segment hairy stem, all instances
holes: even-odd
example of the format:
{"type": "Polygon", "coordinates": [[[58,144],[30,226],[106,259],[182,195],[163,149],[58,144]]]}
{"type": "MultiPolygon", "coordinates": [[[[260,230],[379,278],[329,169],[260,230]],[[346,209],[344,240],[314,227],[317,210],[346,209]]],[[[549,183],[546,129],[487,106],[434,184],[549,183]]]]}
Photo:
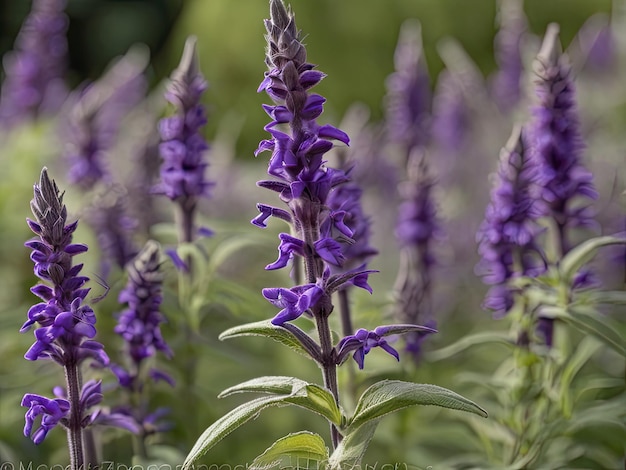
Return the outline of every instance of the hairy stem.
{"type": "Polygon", "coordinates": [[[70,361],[65,367],[65,373],[67,388],[68,400],[70,404],[70,414],[67,432],[68,436],[68,444],[70,456],[70,466],[71,470],[84,470],[83,438],[82,433],[80,399],[81,379],[78,364],[74,361],[70,361]]]}

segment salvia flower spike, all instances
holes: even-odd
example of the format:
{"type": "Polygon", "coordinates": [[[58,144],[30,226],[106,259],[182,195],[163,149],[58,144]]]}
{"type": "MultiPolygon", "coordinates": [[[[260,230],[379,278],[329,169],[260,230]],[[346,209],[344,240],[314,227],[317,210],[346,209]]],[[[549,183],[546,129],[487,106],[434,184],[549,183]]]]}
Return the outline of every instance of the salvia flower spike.
{"type": "Polygon", "coordinates": [[[163,160],[160,172],[161,179],[154,191],[165,195],[177,204],[180,210],[180,241],[189,242],[194,238],[193,219],[199,197],[208,197],[209,190],[213,183],[208,181],[204,175],[208,164],[204,156],[209,147],[200,130],[207,122],[206,111],[200,100],[208,85],[199,68],[195,37],[189,37],[185,44],[180,64],[172,73],[164,96],[173,106],[175,110],[174,115],[161,119],[159,123],[159,132],[161,136],[160,153],[163,160]]]}
{"type": "Polygon", "coordinates": [[[108,365],[109,360],[101,344],[93,340],[96,333],[95,326],[96,320],[94,312],[84,301],[89,290],[83,287],[89,278],[79,275],[82,265],[73,265],[73,256],[86,251],[88,246],[72,243],[72,235],[77,226],[77,222],[67,224],[67,209],[63,202],[63,195],[44,167],[39,182],[34,187],[34,198],[31,202],[31,208],[36,220],[28,220],[28,224],[37,237],[24,244],[33,250],[31,258],[35,264],[34,272],[43,282],[32,288],[32,292],[44,301],[29,309],[28,318],[20,331],[26,331],[37,322],[39,328],[35,330],[36,341],[26,353],[25,358],[32,361],[48,357],[62,365],[65,371],[67,390],[67,397],[51,400],[38,395],[26,394],[21,405],[29,407],[26,417],[25,436],[30,436],[35,416],[42,415],[41,427],[31,436],[34,442],[41,443],[49,431],[57,424],[62,423],[68,430],[68,440],[72,469],[79,469],[83,464],[82,433],[84,414],[88,406],[81,402],[80,363],[87,358],[93,358],[103,366],[108,365]]]}
{"type": "Polygon", "coordinates": [[[174,355],[161,334],[160,325],[166,320],[159,310],[162,299],[162,286],[164,274],[161,269],[161,247],[157,242],[150,240],[127,267],[128,281],[126,287],[121,291],[118,299],[121,304],[128,305],[120,314],[114,331],[124,339],[125,345],[124,352],[127,360],[125,365],[114,364],[110,367],[118,379],[119,384],[131,394],[135,394],[134,400],[140,402],[136,409],[123,410],[127,415],[133,419],[141,430],[140,436],[143,438],[159,429],[154,422],[154,416],[148,412],[147,398],[144,392],[145,380],[148,376],[155,382],[162,380],[173,386],[173,379],[163,371],[153,368],[148,371],[148,359],[155,356],[159,351],[169,358],[174,355]]]}
{"type": "Polygon", "coordinates": [[[543,215],[543,204],[535,196],[539,178],[538,167],[532,158],[521,127],[516,127],[506,145],[501,151],[498,169],[491,194],[491,200],[486,210],[485,218],[479,229],[477,237],[481,259],[476,268],[477,273],[482,276],[484,282],[491,286],[483,305],[494,312],[496,316],[504,316],[514,304],[514,290],[508,286],[508,282],[518,275],[535,275],[543,272],[544,264],[536,238],[540,231],[537,221],[543,215]]]}
{"type": "Polygon", "coordinates": [[[28,317],[21,330],[26,331],[36,324],[35,336],[36,341],[25,354],[27,360],[51,359],[63,367],[66,379],[66,389],[57,386],[54,391],[56,398],[52,399],[33,394],[26,394],[22,401],[22,406],[28,407],[24,434],[38,444],[44,440],[49,431],[59,424],[67,429],[71,466],[73,470],[81,469],[84,463],[82,429],[93,424],[109,424],[136,432],[136,427],[124,416],[99,410],[90,413],[89,409],[102,401],[101,382],[91,380],[82,385],[81,374],[81,365],[85,359],[92,359],[101,367],[109,366],[109,359],[101,343],[94,340],[96,333],[96,320],[95,313],[85,300],[90,289],[83,287],[89,279],[81,274],[82,264],[73,265],[73,257],[88,250],[86,245],[72,243],[72,237],[77,227],[77,222],[67,223],[67,209],[63,201],[63,195],[44,167],[38,183],[34,185],[34,196],[31,207],[35,220],[28,219],[28,225],[37,236],[24,244],[32,250],[31,258],[34,263],[34,273],[42,282],[30,290],[44,301],[29,308],[28,317]],[[33,432],[34,420],[41,415],[41,426],[33,432]]]}
{"type": "MultiPolygon", "coordinates": [[[[594,214],[589,201],[597,198],[598,194],[593,184],[593,175],[582,163],[583,144],[576,104],[574,83],[571,74],[571,68],[567,62],[567,57],[561,53],[558,24],[550,24],[545,35],[541,48],[533,65],[534,72],[537,77],[535,84],[537,102],[532,111],[533,118],[530,127],[530,145],[533,158],[538,166],[538,185],[540,189],[539,196],[544,204],[545,214],[553,220],[556,230],[557,259],[567,253],[572,247],[568,231],[575,227],[595,227],[594,214]]],[[[552,345],[553,327],[551,318],[540,318],[539,333],[543,336],[547,345],[552,345]]],[[[580,276],[579,284],[589,284],[593,282],[587,271],[580,276]]]]}
{"type": "Polygon", "coordinates": [[[56,112],[61,105],[67,93],[64,77],[67,66],[67,44],[66,33],[68,26],[68,19],[64,12],[67,0],[34,0],[29,14],[24,22],[15,42],[14,49],[3,58],[5,77],[0,94],[0,126],[9,127],[42,114],[56,112]]]}

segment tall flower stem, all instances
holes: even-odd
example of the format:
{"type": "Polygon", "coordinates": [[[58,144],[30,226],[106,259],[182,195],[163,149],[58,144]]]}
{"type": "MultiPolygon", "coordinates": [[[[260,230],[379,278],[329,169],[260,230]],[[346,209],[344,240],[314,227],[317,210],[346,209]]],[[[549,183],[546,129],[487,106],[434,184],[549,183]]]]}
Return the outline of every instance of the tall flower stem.
{"type": "MultiPolygon", "coordinates": [[[[331,391],[337,405],[339,405],[339,398],[337,378],[336,363],[335,359],[333,355],[334,348],[332,343],[331,332],[328,320],[328,313],[323,310],[315,312],[315,316],[322,354],[322,362],[324,385],[327,389],[331,391]]],[[[342,439],[335,425],[330,423],[330,431],[334,450],[342,439]]]]}
{"type": "Polygon", "coordinates": [[[64,366],[67,388],[68,400],[70,404],[70,410],[69,421],[67,430],[70,458],[71,470],[83,470],[84,466],[83,441],[81,418],[80,400],[81,380],[78,364],[74,361],[70,361],[64,366]]]}

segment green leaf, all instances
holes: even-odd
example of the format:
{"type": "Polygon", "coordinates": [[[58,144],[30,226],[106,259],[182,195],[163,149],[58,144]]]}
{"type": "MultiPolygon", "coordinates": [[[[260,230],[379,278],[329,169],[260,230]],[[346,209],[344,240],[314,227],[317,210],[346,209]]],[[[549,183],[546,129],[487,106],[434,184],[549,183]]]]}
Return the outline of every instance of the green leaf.
{"type": "Polygon", "coordinates": [[[326,389],[315,384],[311,384],[296,378],[280,376],[269,376],[253,379],[230,388],[223,391],[219,396],[224,397],[235,393],[250,392],[255,392],[286,395],[285,401],[309,410],[319,414],[338,426],[342,424],[342,414],[331,393],[326,389]]]}
{"type": "Polygon", "coordinates": [[[291,394],[295,387],[297,389],[305,386],[309,383],[295,377],[279,376],[264,376],[244,382],[229,388],[221,392],[218,397],[221,398],[238,393],[247,392],[255,392],[286,395],[291,394]]]}
{"type": "Polygon", "coordinates": [[[263,336],[278,342],[307,357],[311,357],[307,351],[302,345],[293,333],[282,327],[272,324],[270,320],[264,320],[258,322],[243,324],[229,329],[220,334],[219,339],[222,340],[245,336],[263,336]]]}
{"type": "MultiPolygon", "coordinates": [[[[329,457],[328,450],[322,437],[314,433],[303,431],[304,432],[294,433],[280,439],[275,442],[261,455],[254,459],[249,470],[264,470],[277,467],[298,469],[303,468],[309,468],[309,464],[313,462],[327,462],[329,457]]],[[[323,468],[319,465],[315,465],[314,468],[323,468]]]]}
{"type": "Polygon", "coordinates": [[[449,346],[425,354],[428,361],[437,361],[445,359],[460,353],[471,347],[491,343],[501,344],[510,347],[514,347],[515,343],[511,339],[509,333],[497,332],[482,332],[464,337],[449,346]]]}
{"type": "Polygon", "coordinates": [[[560,405],[565,417],[570,418],[573,410],[572,389],[571,384],[575,376],[591,357],[599,348],[601,344],[596,338],[587,336],[576,346],[576,350],[569,358],[560,378],[560,405]]]}
{"type": "Polygon", "coordinates": [[[594,310],[588,311],[581,307],[568,307],[568,309],[554,308],[546,309],[542,311],[542,315],[547,313],[551,317],[563,320],[584,333],[590,334],[594,336],[626,358],[626,336],[619,326],[610,318],[605,316],[594,310]]]}
{"type": "MultiPolygon", "coordinates": [[[[272,395],[268,397],[263,397],[244,403],[217,420],[203,432],[187,456],[183,465],[183,470],[189,469],[196,460],[202,456],[212,447],[236,429],[251,419],[256,417],[261,411],[269,407],[292,404],[315,412],[325,417],[337,425],[341,424],[342,415],[330,392],[317,385],[308,383],[294,379],[291,393],[287,395],[272,395]]],[[[286,387],[284,377],[276,377],[276,389],[286,387]]],[[[266,381],[267,388],[272,389],[269,385],[273,378],[268,377],[266,381]]],[[[256,379],[257,384],[253,386],[258,388],[264,378],[256,379]]],[[[245,387],[245,383],[240,386],[242,392],[245,387]]],[[[234,387],[230,390],[238,388],[234,387]]]]}
{"type": "Polygon", "coordinates": [[[603,236],[590,239],[580,244],[568,252],[563,258],[560,263],[560,270],[564,279],[571,280],[583,265],[594,258],[596,250],[604,246],[619,244],[626,244],[626,238],[621,238],[610,236],[603,236]]]}
{"type": "Polygon", "coordinates": [[[383,380],[372,385],[364,392],[360,398],[352,418],[349,422],[346,430],[348,434],[365,423],[379,418],[387,414],[415,405],[432,405],[474,413],[480,416],[487,417],[487,412],[470,400],[445,388],[428,384],[418,384],[394,380],[383,380]]]}
{"type": "Polygon", "coordinates": [[[373,419],[355,429],[354,431],[346,435],[339,445],[332,454],[329,460],[329,464],[328,468],[331,470],[337,470],[355,468],[360,464],[370,442],[379,423],[380,419],[373,419]]]}
{"type": "Polygon", "coordinates": [[[585,295],[585,301],[594,304],[626,304],[626,291],[594,291],[585,295]]]}
{"type": "Polygon", "coordinates": [[[217,420],[202,433],[185,459],[182,470],[187,470],[192,467],[194,462],[204,455],[209,450],[229,434],[251,419],[256,418],[261,411],[269,407],[285,405],[285,396],[272,396],[268,397],[262,397],[243,404],[232,410],[217,420]]]}

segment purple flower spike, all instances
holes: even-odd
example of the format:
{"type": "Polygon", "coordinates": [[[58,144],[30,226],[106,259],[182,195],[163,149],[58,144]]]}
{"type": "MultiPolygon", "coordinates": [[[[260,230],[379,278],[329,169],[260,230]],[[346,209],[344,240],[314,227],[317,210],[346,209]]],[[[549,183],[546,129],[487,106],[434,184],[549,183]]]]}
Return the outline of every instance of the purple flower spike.
{"type": "Polygon", "coordinates": [[[165,321],[159,310],[162,299],[162,288],[163,274],[160,269],[161,263],[160,259],[161,253],[160,246],[155,242],[149,241],[131,264],[127,268],[129,279],[127,286],[120,293],[118,301],[129,306],[120,315],[114,331],[123,337],[126,343],[128,353],[135,368],[146,359],[155,355],[158,350],[170,357],[172,352],[162,337],[159,325],[165,321]]]}
{"type": "Polygon", "coordinates": [[[519,102],[522,96],[522,88],[521,83],[523,72],[523,66],[521,45],[527,30],[527,23],[524,13],[522,0],[507,0],[502,3],[500,13],[500,29],[495,38],[494,45],[496,58],[499,68],[492,80],[491,91],[494,99],[502,111],[508,112],[519,102]]]}
{"type": "Polygon", "coordinates": [[[30,409],[26,412],[25,420],[24,435],[31,438],[35,444],[41,444],[44,440],[50,430],[63,421],[68,416],[70,408],[70,403],[65,399],[59,398],[51,399],[35,394],[25,394],[22,400],[21,405],[30,409]],[[40,426],[34,433],[32,432],[35,419],[41,415],[41,421],[40,426]]]}
{"type": "Polygon", "coordinates": [[[205,170],[208,164],[203,156],[209,148],[200,131],[207,121],[204,107],[200,102],[200,98],[208,86],[199,68],[195,37],[189,37],[186,42],[180,64],[172,74],[170,83],[165,94],[166,99],[174,106],[176,114],[161,120],[158,125],[162,140],[160,151],[163,162],[161,168],[161,181],[155,192],[164,194],[172,200],[180,202],[187,210],[195,205],[197,198],[207,196],[212,183],[205,179],[205,170]]]}
{"type": "Polygon", "coordinates": [[[501,152],[499,165],[494,186],[491,193],[491,201],[488,206],[477,236],[481,260],[476,267],[476,273],[483,277],[483,282],[493,286],[487,294],[483,306],[493,310],[497,316],[504,316],[513,305],[513,291],[505,284],[517,275],[537,275],[543,271],[544,265],[535,239],[540,231],[537,221],[543,214],[542,203],[534,197],[540,178],[535,160],[531,158],[521,128],[516,128],[506,146],[501,152]]]}
{"type": "Polygon", "coordinates": [[[402,26],[394,57],[395,72],[387,78],[387,110],[386,114],[389,136],[395,142],[400,144],[405,148],[409,149],[426,145],[429,137],[430,117],[432,97],[430,86],[430,79],[422,48],[421,25],[414,21],[406,21],[402,26]]]}
{"type": "Polygon", "coordinates": [[[111,181],[110,172],[106,164],[108,155],[116,143],[121,129],[121,122],[131,109],[143,98],[147,84],[143,74],[148,62],[147,52],[140,49],[131,49],[126,55],[116,61],[97,82],[84,86],[70,96],[63,119],[61,132],[64,144],[63,154],[69,166],[68,176],[70,181],[85,190],[91,189],[98,183],[111,181]]]}
{"type": "Polygon", "coordinates": [[[5,77],[0,94],[0,125],[8,127],[45,113],[56,112],[61,105],[67,93],[63,78],[67,64],[67,44],[66,33],[69,21],[64,12],[66,0],[34,0],[30,11],[16,39],[13,51],[6,54],[3,59],[5,77]]]}
{"type": "Polygon", "coordinates": [[[29,221],[29,226],[39,236],[25,244],[33,250],[31,257],[35,264],[34,273],[45,282],[51,283],[53,288],[42,283],[31,290],[45,301],[34,306],[28,311],[28,319],[22,327],[21,331],[25,331],[37,322],[41,327],[35,331],[36,342],[25,355],[28,360],[51,358],[63,365],[76,364],[87,357],[92,357],[105,364],[109,362],[99,343],[91,340],[96,334],[94,310],[83,302],[89,290],[82,286],[90,279],[79,275],[83,265],[72,265],[72,257],[87,250],[87,246],[71,243],[72,235],[77,226],[76,222],[67,225],[67,210],[55,182],[48,177],[47,171],[44,167],[41,174],[40,182],[34,186],[34,198],[31,202],[31,208],[37,222],[29,221]]]}
{"type": "Polygon", "coordinates": [[[530,126],[529,140],[533,158],[539,168],[538,183],[541,189],[540,196],[545,204],[546,214],[555,220],[563,254],[567,253],[571,247],[566,236],[566,229],[579,226],[595,226],[589,206],[591,199],[596,199],[598,195],[593,185],[592,174],[582,165],[582,155],[583,145],[576,105],[574,84],[570,74],[570,68],[566,63],[566,57],[560,54],[558,37],[559,31],[558,25],[550,24],[540,51],[534,64],[534,69],[537,77],[535,89],[538,101],[533,110],[533,119],[530,126]]]}
{"type": "Polygon", "coordinates": [[[137,220],[128,214],[127,202],[128,196],[124,188],[114,185],[105,189],[98,197],[86,215],[86,219],[95,232],[102,253],[101,264],[101,276],[106,279],[111,269],[115,265],[122,270],[136,255],[138,250],[134,243],[132,235],[138,224],[137,220]]]}

